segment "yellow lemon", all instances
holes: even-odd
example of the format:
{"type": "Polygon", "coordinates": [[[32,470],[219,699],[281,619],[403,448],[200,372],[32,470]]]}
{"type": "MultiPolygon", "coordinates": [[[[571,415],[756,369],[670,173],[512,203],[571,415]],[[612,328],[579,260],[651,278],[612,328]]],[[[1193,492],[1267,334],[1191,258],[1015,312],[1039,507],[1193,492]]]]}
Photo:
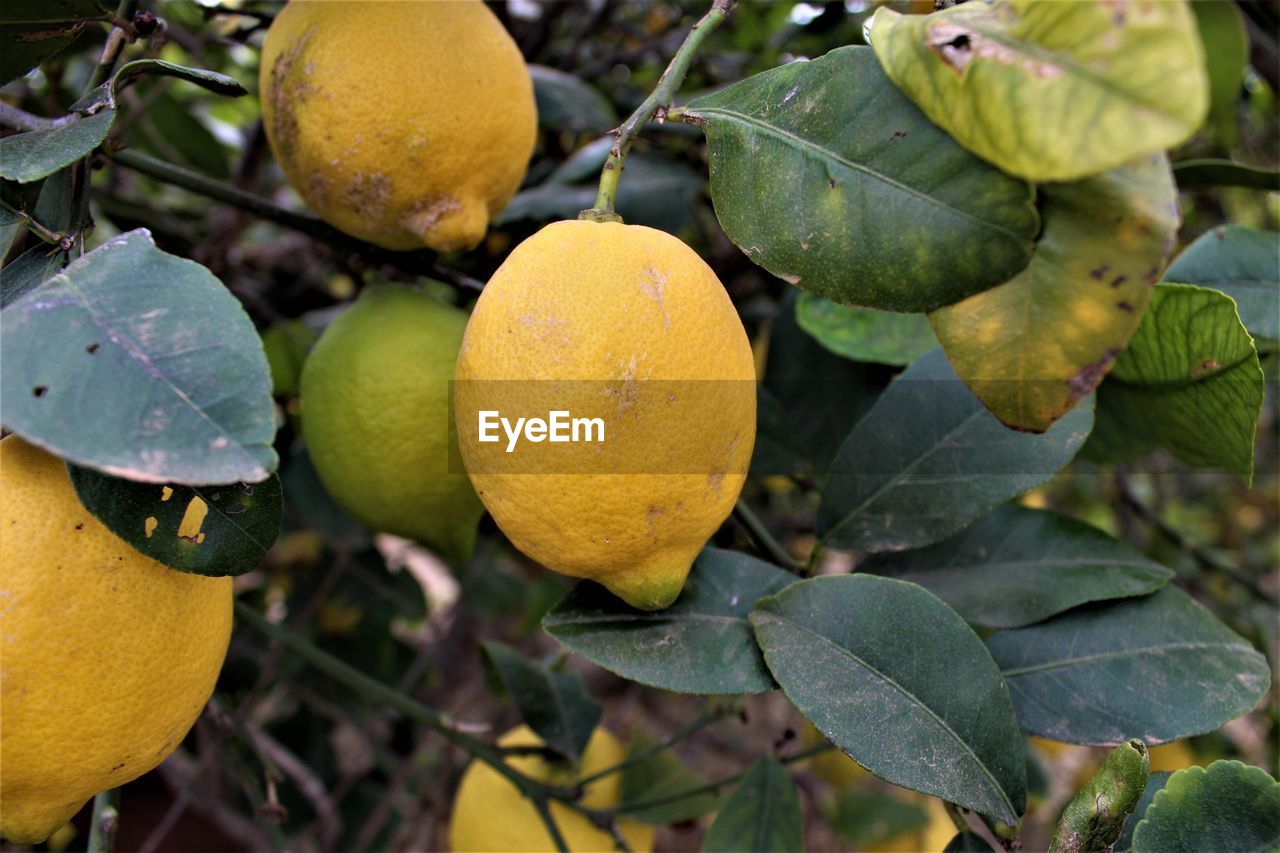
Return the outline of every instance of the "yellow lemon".
{"type": "MultiPolygon", "coordinates": [[[[449,830],[451,849],[457,853],[465,851],[528,851],[552,851],[556,848],[535,808],[514,785],[488,765],[474,760],[464,773],[454,801],[449,830]]],[[[542,781],[571,787],[576,781],[624,761],[627,751],[625,745],[601,727],[593,733],[582,756],[580,773],[576,777],[566,768],[558,768],[538,756],[518,756],[508,759],[509,766],[542,781]]],[[[613,838],[564,804],[553,802],[549,809],[570,851],[614,851],[613,838]]],[[[593,809],[611,809],[620,802],[620,774],[616,772],[586,786],[582,804],[593,809]]],[[[632,851],[650,851],[653,847],[653,827],[621,818],[617,825],[632,851]]],[[[544,743],[527,727],[521,726],[506,733],[497,743],[501,746],[536,746],[544,743]]]]}
{"type": "Polygon", "coordinates": [[[324,331],[305,361],[300,382],[303,433],[316,473],[335,500],[355,518],[371,528],[420,541],[452,560],[466,559],[473,549],[477,524],[484,511],[458,461],[451,473],[450,458],[454,444],[449,413],[449,384],[467,320],[466,314],[409,287],[383,286],[368,289],[324,331]]]}
{"type": "Polygon", "coordinates": [[[17,844],[39,843],[57,830],[97,793],[127,783],[157,766],[177,747],[200,714],[212,692],[228,646],[232,621],[232,579],[208,578],[173,570],[140,554],[110,532],[79,503],[63,462],[11,435],[0,442],[0,621],[3,627],[0,649],[0,835],[17,844]]]}
{"type": "Polygon", "coordinates": [[[633,606],[651,610],[666,607],[678,597],[694,557],[731,511],[743,484],[755,438],[755,391],[753,353],[738,315],[717,276],[689,247],[665,232],[616,222],[568,221],[551,224],[518,246],[490,279],[473,311],[457,362],[455,409],[462,460],[482,501],[514,546],[553,571],[598,581],[633,606]],[[558,411],[561,443],[553,432],[558,411]],[[511,426],[526,417],[523,433],[511,426]]]}
{"type": "Polygon", "coordinates": [[[390,249],[405,250],[426,246],[439,251],[470,249],[483,240],[490,218],[507,204],[523,180],[535,141],[536,116],[531,77],[515,42],[481,0],[372,0],[356,3],[291,0],[270,26],[261,57],[260,94],[264,125],[270,145],[288,180],[318,215],[342,231],[390,249]]]}
{"type": "Polygon", "coordinates": [[[920,806],[925,812],[928,818],[928,824],[879,842],[859,846],[859,850],[868,853],[933,853],[943,850],[958,832],[957,828],[947,813],[943,803],[939,798],[922,795],[912,795],[904,793],[902,799],[920,806]]]}

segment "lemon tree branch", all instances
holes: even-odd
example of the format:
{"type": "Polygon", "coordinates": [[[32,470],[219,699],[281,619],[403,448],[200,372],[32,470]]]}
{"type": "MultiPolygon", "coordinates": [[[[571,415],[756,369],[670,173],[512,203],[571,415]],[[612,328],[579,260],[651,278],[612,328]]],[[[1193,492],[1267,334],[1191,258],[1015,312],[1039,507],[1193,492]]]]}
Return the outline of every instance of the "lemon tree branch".
{"type": "Polygon", "coordinates": [[[550,800],[558,800],[600,826],[613,831],[612,817],[598,810],[588,808],[579,803],[574,792],[548,786],[539,780],[529,777],[507,764],[502,749],[464,733],[451,718],[420,703],[405,694],[370,677],[316,647],[287,629],[270,621],[255,609],[241,602],[235,602],[235,612],[240,622],[288,649],[316,669],[364,695],[368,698],[434,730],[446,740],[491,767],[515,786],[534,806],[559,850],[567,850],[563,837],[550,811],[550,800]]]}
{"type": "Polygon", "coordinates": [[[706,38],[727,18],[736,0],[713,0],[712,8],[695,24],[663,73],[654,89],[642,103],[616,130],[616,139],[604,164],[594,207],[582,213],[581,218],[602,220],[617,219],[614,209],[618,185],[626,156],[635,138],[646,123],[655,116],[662,118],[686,76],[694,55],[706,38]]]}
{"type": "Polygon", "coordinates": [[[740,498],[735,504],[734,512],[760,547],[779,565],[791,572],[799,574],[805,574],[805,568],[798,563],[773,536],[763,523],[750,508],[744,500],[740,498]]]}

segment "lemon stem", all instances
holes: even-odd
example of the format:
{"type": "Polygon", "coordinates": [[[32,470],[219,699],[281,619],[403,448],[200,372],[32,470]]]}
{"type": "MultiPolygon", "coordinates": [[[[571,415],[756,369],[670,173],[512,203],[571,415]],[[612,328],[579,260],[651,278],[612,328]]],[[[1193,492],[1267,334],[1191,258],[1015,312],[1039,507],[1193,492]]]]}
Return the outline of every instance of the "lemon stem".
{"type": "Polygon", "coordinates": [[[615,131],[616,137],[602,170],[597,197],[593,208],[582,212],[579,218],[600,221],[621,221],[614,211],[619,182],[626,157],[636,136],[648,121],[655,117],[661,122],[686,76],[694,55],[706,38],[727,18],[737,0],[713,0],[712,8],[693,26],[651,93],[633,113],[615,131]]]}
{"type": "Polygon", "coordinates": [[[112,853],[119,820],[119,806],[120,794],[118,788],[101,792],[95,796],[93,806],[87,849],[88,853],[112,853]]]}

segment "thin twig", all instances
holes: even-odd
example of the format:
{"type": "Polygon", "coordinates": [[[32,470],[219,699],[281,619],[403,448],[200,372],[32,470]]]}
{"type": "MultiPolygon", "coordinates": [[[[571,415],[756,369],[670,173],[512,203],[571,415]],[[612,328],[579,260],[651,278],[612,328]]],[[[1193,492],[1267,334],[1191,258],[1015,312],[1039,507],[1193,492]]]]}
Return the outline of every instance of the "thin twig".
{"type": "Polygon", "coordinates": [[[1226,575],[1244,586],[1256,597],[1267,604],[1274,605],[1278,597],[1264,589],[1254,576],[1223,560],[1204,548],[1189,541],[1182,533],[1171,526],[1153,509],[1145,504],[1135,493],[1126,473],[1117,467],[1115,474],[1115,481],[1119,498],[1124,506],[1132,511],[1137,517],[1170,543],[1187,554],[1204,569],[1226,575]]]}
{"type": "Polygon", "coordinates": [[[693,26],[650,94],[641,104],[616,130],[616,139],[603,167],[597,196],[593,208],[582,215],[587,218],[615,218],[614,209],[618,185],[625,159],[636,136],[646,123],[655,116],[661,121],[688,72],[693,56],[706,38],[726,19],[736,0],[713,0],[712,8],[693,26]]]}
{"type": "Polygon", "coordinates": [[[749,531],[752,537],[757,543],[777,564],[794,573],[803,574],[805,568],[793,558],[773,536],[744,500],[740,498],[735,505],[734,511],[737,517],[749,531]]]}
{"type": "Polygon", "coordinates": [[[735,705],[725,704],[705,712],[684,726],[646,748],[637,751],[622,761],[579,780],[576,784],[583,788],[598,780],[648,760],[668,748],[735,712],[735,705]]]}

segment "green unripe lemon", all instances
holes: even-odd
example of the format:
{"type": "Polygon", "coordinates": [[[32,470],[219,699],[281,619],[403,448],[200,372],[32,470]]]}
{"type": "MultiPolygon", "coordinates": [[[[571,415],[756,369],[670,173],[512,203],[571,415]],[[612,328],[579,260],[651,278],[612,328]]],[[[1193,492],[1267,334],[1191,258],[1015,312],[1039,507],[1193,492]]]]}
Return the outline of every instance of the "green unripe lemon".
{"type": "Polygon", "coordinates": [[[459,464],[450,469],[450,458],[456,451],[449,406],[450,383],[468,315],[410,287],[370,287],[324,331],[305,361],[300,382],[303,433],[313,465],[326,489],[347,512],[370,528],[417,540],[451,560],[465,560],[473,550],[477,523],[484,510],[459,464]]]}

